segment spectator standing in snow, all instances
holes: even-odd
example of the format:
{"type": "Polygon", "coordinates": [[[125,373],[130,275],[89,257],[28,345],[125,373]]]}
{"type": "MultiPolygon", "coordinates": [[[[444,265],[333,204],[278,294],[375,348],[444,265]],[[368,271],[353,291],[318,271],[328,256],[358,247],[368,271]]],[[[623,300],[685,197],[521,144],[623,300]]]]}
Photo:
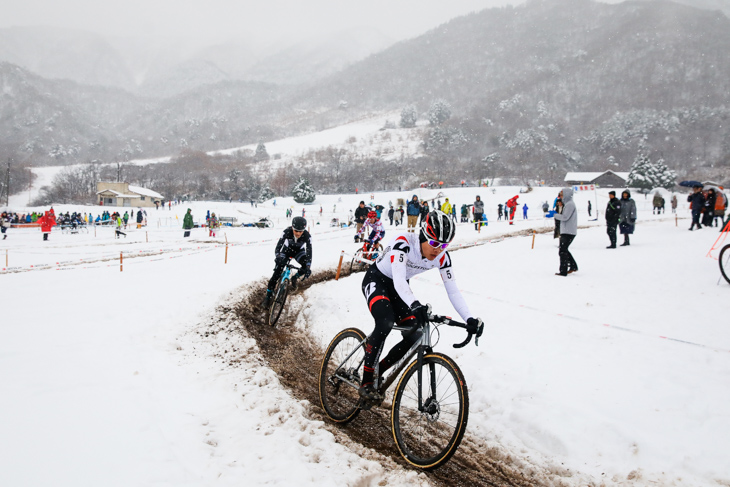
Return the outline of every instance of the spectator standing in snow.
{"type": "Polygon", "coordinates": [[[397,226],[401,224],[402,224],[402,220],[404,212],[404,211],[401,205],[395,212],[394,214],[395,224],[397,226]]]}
{"type": "Polygon", "coordinates": [[[480,233],[481,228],[482,216],[484,213],[484,203],[481,199],[479,195],[477,195],[475,201],[473,205],[473,213],[475,226],[475,230],[476,230],[480,233]]]}
{"type": "Polygon", "coordinates": [[[360,202],[354,213],[357,233],[359,236],[360,230],[365,222],[369,209],[365,205],[364,201],[360,201],[360,202]]]}
{"type": "Polygon", "coordinates": [[[138,229],[140,229],[142,227],[143,215],[141,209],[138,209],[136,216],[137,228],[138,229]]]}
{"type": "Polygon", "coordinates": [[[391,227],[393,224],[393,222],[395,211],[391,203],[388,213],[388,217],[390,222],[391,227]]]}
{"type": "Polygon", "coordinates": [[[656,191],[653,197],[653,208],[652,213],[655,214],[661,214],[662,200],[661,194],[657,191],[656,191]]]}
{"type": "Polygon", "coordinates": [[[37,219],[37,223],[40,223],[43,234],[43,240],[46,241],[48,240],[52,227],[56,224],[55,211],[51,208],[50,210],[45,212],[43,216],[37,219]]]}
{"type": "Polygon", "coordinates": [[[500,202],[500,204],[498,204],[498,220],[501,220],[503,215],[503,206],[500,202]]]}
{"type": "Polygon", "coordinates": [[[564,206],[562,213],[555,213],[554,218],[561,222],[560,244],[559,249],[560,264],[559,271],[556,275],[565,276],[578,271],[578,267],[572,255],[568,249],[577,234],[577,228],[578,224],[576,207],[573,199],[573,189],[565,187],[560,194],[564,206]]]}
{"type": "Polygon", "coordinates": [[[694,185],[693,188],[693,192],[688,196],[687,200],[690,204],[691,211],[692,215],[692,222],[689,229],[691,232],[696,224],[698,229],[701,229],[702,227],[700,223],[700,217],[702,209],[704,206],[704,196],[701,191],[702,187],[701,185],[694,185]]]}
{"type": "Polygon", "coordinates": [[[115,232],[115,238],[119,238],[121,234],[122,235],[126,237],[126,233],[122,232],[122,228],[124,224],[122,218],[117,212],[115,220],[116,225],[115,232]]]}
{"type": "Polygon", "coordinates": [[[517,200],[519,197],[519,195],[515,195],[513,198],[509,199],[506,205],[508,209],[507,211],[509,215],[509,224],[511,225],[513,224],[514,216],[516,211],[517,203],[518,205],[517,200]]]}
{"type": "Polygon", "coordinates": [[[409,202],[408,202],[406,211],[408,220],[408,232],[415,232],[415,229],[418,223],[418,220],[421,213],[421,204],[419,203],[417,195],[414,194],[409,202]]]}
{"type": "Polygon", "coordinates": [[[616,196],[615,191],[609,191],[609,199],[606,210],[605,215],[608,237],[609,235],[610,245],[606,248],[615,250],[617,241],[617,226],[619,223],[621,211],[621,201],[616,196]]]}
{"type": "Polygon", "coordinates": [[[588,216],[591,217],[592,209],[592,204],[590,200],[589,199],[587,208],[588,214],[588,216]]]}
{"type": "Polygon", "coordinates": [[[528,219],[528,208],[527,204],[523,204],[523,219],[528,219]]]}
{"type": "Polygon", "coordinates": [[[0,217],[0,231],[2,232],[4,241],[7,237],[7,231],[10,227],[11,223],[10,222],[10,215],[5,212],[4,211],[0,217]]]}
{"type": "MultiPolygon", "coordinates": [[[[563,213],[564,206],[562,198],[559,195],[554,202],[555,209],[554,211],[559,214],[563,213]]],[[[555,220],[554,239],[560,237],[560,228],[561,224],[560,220],[556,218],[555,220]]]]}
{"type": "Polygon", "coordinates": [[[185,230],[184,234],[184,238],[189,237],[190,235],[190,230],[194,227],[193,218],[191,213],[191,209],[188,208],[186,213],[183,219],[183,229],[185,230]]]}
{"type": "Polygon", "coordinates": [[[420,216],[419,227],[422,223],[427,217],[430,210],[428,201],[424,200],[421,204],[420,216]]]}
{"type": "Polygon", "coordinates": [[[672,195],[671,202],[672,214],[676,213],[678,202],[676,194],[674,195],[672,195]]]}
{"type": "Polygon", "coordinates": [[[637,219],[636,205],[634,200],[631,197],[629,189],[622,191],[620,221],[619,225],[620,231],[624,236],[624,242],[620,246],[626,246],[630,245],[629,235],[633,234],[635,227],[635,223],[637,219]]]}
{"type": "Polygon", "coordinates": [[[452,206],[450,202],[449,203],[449,198],[445,198],[445,202],[443,204],[441,208],[441,211],[448,215],[451,215],[452,211],[452,206]]]}
{"type": "Polygon", "coordinates": [[[713,221],[716,202],[716,194],[714,189],[710,188],[707,192],[707,194],[705,198],[703,215],[702,220],[702,224],[705,226],[712,226],[713,221]]]}
{"type": "Polygon", "coordinates": [[[209,237],[216,237],[216,230],[219,226],[219,222],[217,217],[215,213],[213,212],[210,217],[208,221],[209,235],[209,237]]]}

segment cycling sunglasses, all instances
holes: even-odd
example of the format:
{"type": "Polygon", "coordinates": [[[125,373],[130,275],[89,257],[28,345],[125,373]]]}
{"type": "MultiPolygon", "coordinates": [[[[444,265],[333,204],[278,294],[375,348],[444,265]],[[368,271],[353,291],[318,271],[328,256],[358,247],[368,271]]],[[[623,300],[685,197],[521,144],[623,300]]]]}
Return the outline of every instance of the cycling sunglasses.
{"type": "Polygon", "coordinates": [[[436,248],[446,249],[448,247],[449,243],[443,243],[436,240],[427,240],[428,243],[431,247],[436,248]]]}

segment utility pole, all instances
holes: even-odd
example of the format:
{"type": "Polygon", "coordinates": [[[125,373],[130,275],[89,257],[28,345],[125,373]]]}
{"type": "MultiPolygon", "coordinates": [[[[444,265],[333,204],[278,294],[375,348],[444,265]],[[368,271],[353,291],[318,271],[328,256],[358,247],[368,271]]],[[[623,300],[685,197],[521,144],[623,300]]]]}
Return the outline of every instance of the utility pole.
{"type": "Polygon", "coordinates": [[[121,165],[117,160],[117,182],[121,182],[121,165]]]}

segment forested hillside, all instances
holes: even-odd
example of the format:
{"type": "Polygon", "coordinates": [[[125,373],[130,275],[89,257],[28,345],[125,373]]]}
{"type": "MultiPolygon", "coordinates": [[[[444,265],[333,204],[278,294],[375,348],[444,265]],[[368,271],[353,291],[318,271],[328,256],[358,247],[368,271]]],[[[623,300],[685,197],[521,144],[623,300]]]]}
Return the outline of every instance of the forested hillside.
{"type": "Polygon", "coordinates": [[[43,79],[8,64],[0,65],[1,96],[0,143],[4,153],[39,164],[121,160],[176,154],[184,149],[206,151],[248,144],[335,126],[370,113],[409,107],[421,120],[438,100],[448,107],[450,116],[432,125],[423,138],[423,169],[449,168],[444,177],[460,178],[463,173],[560,181],[567,170],[628,169],[639,155],[662,161],[681,176],[712,177],[725,173],[730,162],[730,130],[727,122],[730,104],[730,20],[720,11],[702,10],[667,2],[628,2],[610,5],[584,0],[532,1],[520,6],[489,9],[450,21],[416,38],[399,43],[322,81],[296,86],[230,81],[209,85],[166,99],[141,98],[117,89],[97,88],[43,79]]]}

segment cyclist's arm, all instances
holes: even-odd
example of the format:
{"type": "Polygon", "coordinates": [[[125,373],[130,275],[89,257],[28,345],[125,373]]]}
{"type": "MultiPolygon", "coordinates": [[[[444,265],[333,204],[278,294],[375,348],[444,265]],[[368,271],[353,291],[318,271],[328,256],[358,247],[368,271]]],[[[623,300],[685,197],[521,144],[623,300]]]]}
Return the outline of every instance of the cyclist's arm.
{"type": "Polygon", "coordinates": [[[275,255],[281,252],[283,248],[284,243],[286,239],[286,236],[285,231],[280,238],[276,246],[275,247],[275,255]]]}
{"type": "Polygon", "coordinates": [[[312,242],[312,238],[310,234],[309,237],[306,243],[306,256],[307,264],[311,266],[312,260],[313,247],[312,242]]]}
{"type": "Polygon", "coordinates": [[[447,252],[443,258],[443,262],[440,268],[441,276],[449,298],[451,303],[454,308],[464,321],[466,321],[473,316],[456,283],[453,269],[451,265],[451,260],[449,255],[447,252]]]}
{"type": "Polygon", "coordinates": [[[380,224],[374,227],[374,230],[377,232],[372,240],[377,241],[381,239],[382,239],[384,232],[384,227],[382,223],[382,221],[380,224]]]}

